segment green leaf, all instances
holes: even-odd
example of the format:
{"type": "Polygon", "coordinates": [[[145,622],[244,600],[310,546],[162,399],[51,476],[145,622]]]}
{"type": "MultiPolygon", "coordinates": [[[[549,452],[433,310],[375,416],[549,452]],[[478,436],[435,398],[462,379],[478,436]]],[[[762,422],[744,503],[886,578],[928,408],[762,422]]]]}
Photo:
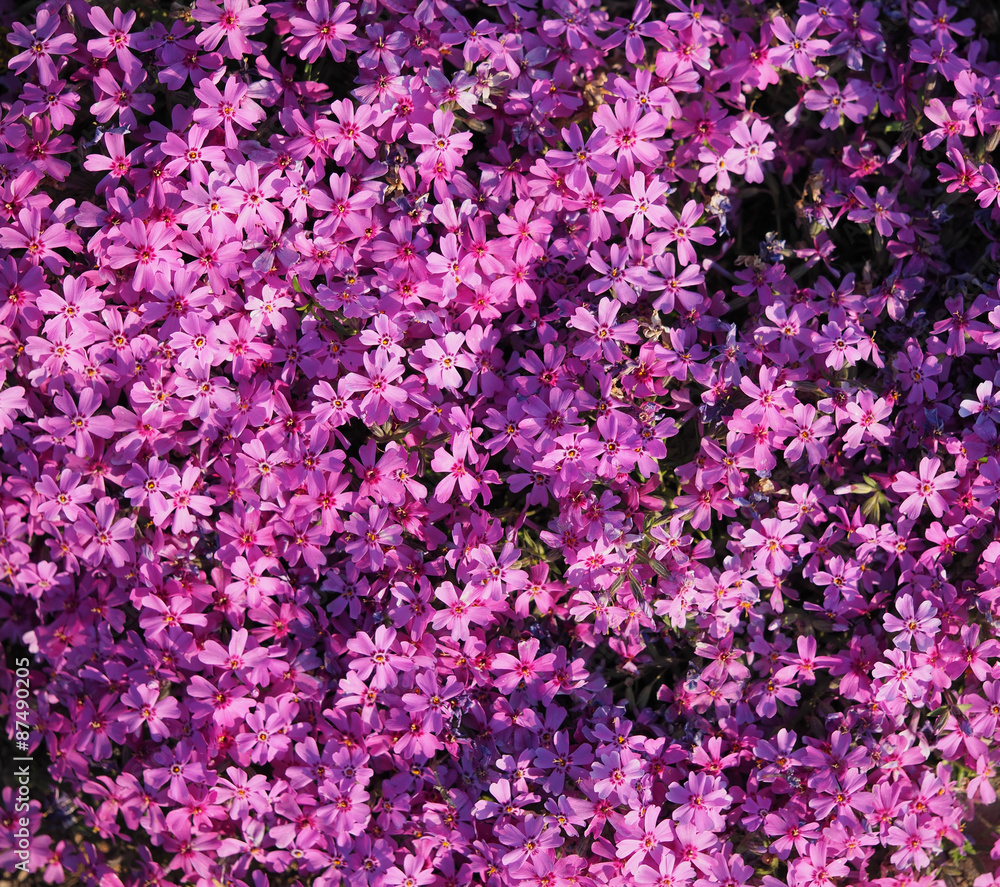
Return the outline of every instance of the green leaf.
{"type": "Polygon", "coordinates": [[[880,492],[876,492],[863,503],[861,507],[862,514],[867,518],[876,522],[880,522],[881,511],[883,507],[888,505],[888,499],[880,492]]]}

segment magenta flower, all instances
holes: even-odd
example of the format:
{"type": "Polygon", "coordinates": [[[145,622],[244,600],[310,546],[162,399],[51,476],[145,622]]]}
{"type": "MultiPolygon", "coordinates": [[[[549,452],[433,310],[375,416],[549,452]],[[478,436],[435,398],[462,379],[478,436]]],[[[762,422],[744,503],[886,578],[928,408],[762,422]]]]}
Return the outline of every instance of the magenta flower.
{"type": "Polygon", "coordinates": [[[136,12],[132,10],[125,12],[116,8],[113,12],[113,18],[109,18],[106,12],[101,7],[92,7],[90,11],[90,22],[103,36],[88,42],[87,47],[88,51],[98,58],[107,58],[114,54],[118,63],[128,75],[140,73],[141,63],[131,51],[135,37],[130,32],[137,18],[136,12]]]}
{"type": "Polygon", "coordinates": [[[229,58],[240,59],[245,55],[255,55],[265,46],[261,42],[248,40],[246,36],[258,33],[264,29],[267,17],[266,7],[259,5],[250,5],[249,0],[223,0],[221,6],[212,0],[198,0],[191,12],[191,17],[195,20],[209,25],[201,30],[196,39],[198,44],[208,50],[214,50],[225,40],[224,54],[229,58]]]}
{"type": "Polygon", "coordinates": [[[120,240],[108,248],[107,253],[111,267],[118,269],[134,266],[132,282],[138,289],[153,289],[159,276],[168,274],[173,264],[180,260],[180,252],[168,248],[177,234],[161,222],[154,222],[147,226],[140,221],[136,220],[122,224],[119,228],[120,240]]]}
{"type": "Polygon", "coordinates": [[[54,404],[63,415],[42,418],[39,422],[40,426],[46,430],[73,441],[75,453],[80,456],[91,456],[94,452],[94,438],[108,440],[115,432],[114,419],[110,416],[96,414],[102,404],[101,396],[95,391],[87,389],[80,393],[78,403],[74,403],[72,397],[66,392],[59,393],[54,399],[54,404]]]}
{"type": "Polygon", "coordinates": [[[214,684],[199,675],[194,675],[188,688],[188,709],[192,717],[199,721],[210,719],[221,727],[228,728],[243,720],[256,704],[255,700],[248,698],[249,689],[231,677],[223,676],[214,684]]]}
{"type": "Polygon", "coordinates": [[[35,20],[35,30],[33,34],[22,22],[13,21],[7,39],[14,47],[24,47],[23,51],[13,56],[8,63],[11,70],[18,75],[23,74],[34,65],[37,69],[39,81],[42,87],[49,87],[57,77],[57,71],[53,56],[69,55],[77,41],[71,30],[57,35],[62,20],[47,9],[39,8],[35,20]]]}
{"type": "Polygon", "coordinates": [[[893,368],[897,371],[902,387],[908,391],[907,403],[920,403],[927,399],[933,399],[937,393],[938,388],[935,378],[943,371],[937,358],[932,355],[925,355],[917,343],[911,339],[907,341],[905,351],[897,356],[893,362],[893,368]]]}
{"type": "Polygon", "coordinates": [[[891,857],[892,864],[900,868],[912,867],[922,869],[930,865],[931,855],[940,852],[941,847],[933,829],[920,823],[916,814],[908,813],[903,818],[903,826],[890,826],[886,835],[886,842],[899,848],[891,857]]]}
{"type": "Polygon", "coordinates": [[[95,91],[95,97],[99,98],[90,108],[99,123],[107,123],[116,113],[120,124],[131,128],[137,125],[136,113],[151,114],[154,110],[153,95],[149,93],[139,93],[135,91],[146,78],[145,72],[140,69],[137,73],[123,75],[122,81],[118,82],[107,68],[100,71],[93,81],[95,87],[100,90],[100,94],[95,91]]]}
{"type": "Polygon", "coordinates": [[[462,351],[466,336],[460,332],[448,332],[438,339],[431,339],[422,346],[420,350],[424,372],[429,383],[440,389],[457,389],[463,384],[459,368],[471,369],[470,361],[462,351]]]}
{"type": "Polygon", "coordinates": [[[816,408],[808,404],[795,404],[792,410],[792,418],[795,424],[795,430],[793,438],[786,446],[784,455],[786,462],[793,463],[806,453],[810,466],[819,465],[827,451],[823,441],[836,430],[830,417],[818,415],[816,408]]]}
{"type": "Polygon", "coordinates": [[[154,456],[149,461],[145,468],[140,464],[135,464],[124,477],[123,484],[129,485],[125,491],[125,495],[133,506],[147,505],[156,524],[160,524],[169,512],[166,495],[180,490],[180,476],[174,467],[154,456]]]}
{"type": "Polygon", "coordinates": [[[664,205],[657,205],[656,201],[670,189],[665,182],[651,182],[647,185],[645,174],[637,170],[630,178],[630,195],[618,195],[610,200],[609,205],[618,220],[632,219],[628,236],[641,240],[645,233],[647,219],[653,226],[664,227],[672,217],[664,205]]]}
{"type": "Polygon", "coordinates": [[[235,767],[229,767],[226,772],[229,778],[219,777],[214,787],[217,794],[217,802],[229,805],[229,819],[236,821],[244,819],[249,810],[253,810],[259,815],[263,815],[272,809],[267,797],[268,782],[266,777],[260,773],[249,777],[243,769],[235,767]]]}
{"type": "Polygon", "coordinates": [[[885,237],[891,237],[897,227],[905,227],[898,235],[903,240],[912,240],[912,234],[904,229],[910,220],[907,214],[899,212],[892,208],[896,205],[896,197],[887,190],[884,186],[880,186],[874,198],[870,197],[864,189],[859,186],[855,188],[853,196],[856,207],[848,213],[848,220],[867,223],[874,221],[875,229],[885,237]]]}
{"type": "Polygon", "coordinates": [[[875,696],[880,701],[891,702],[901,697],[909,701],[919,701],[925,685],[930,681],[933,673],[930,666],[914,664],[913,653],[899,649],[885,651],[885,658],[890,661],[876,663],[872,672],[874,678],[882,682],[875,696]]]}
{"type": "Polygon", "coordinates": [[[25,390],[22,386],[5,387],[0,392],[0,435],[13,428],[16,415],[26,409],[28,404],[24,396],[25,390]]]}
{"type": "Polygon", "coordinates": [[[658,821],[661,808],[652,804],[646,811],[644,816],[630,814],[625,821],[634,818],[634,822],[628,823],[628,830],[622,832],[630,836],[617,842],[616,854],[619,859],[625,859],[625,871],[634,875],[649,855],[655,857],[662,845],[672,837],[673,829],[670,820],[658,821]]]}
{"type": "Polygon", "coordinates": [[[725,155],[726,160],[732,170],[742,174],[748,183],[759,183],[764,181],[762,163],[774,159],[776,143],[767,139],[772,133],[771,127],[762,119],[754,119],[750,127],[742,120],[731,130],[730,137],[739,145],[727,151],[725,155]]]}
{"type": "Polygon", "coordinates": [[[591,768],[591,775],[594,780],[594,790],[600,799],[606,799],[614,795],[620,803],[630,803],[637,798],[635,783],[643,771],[642,764],[637,756],[627,751],[623,752],[613,751],[602,756],[591,768]]]}
{"type": "Polygon", "coordinates": [[[371,504],[367,518],[359,514],[352,514],[344,523],[345,533],[349,534],[346,544],[346,551],[357,559],[359,567],[379,570],[385,562],[387,552],[402,542],[402,527],[389,521],[389,509],[371,504]]]}
{"type": "Polygon", "coordinates": [[[220,188],[219,195],[223,210],[236,217],[235,222],[239,229],[252,235],[258,231],[260,227],[279,226],[284,222],[284,211],[272,201],[277,196],[281,175],[279,170],[272,171],[262,179],[256,164],[249,161],[236,167],[234,176],[235,184],[220,188]]]}
{"type": "Polygon", "coordinates": [[[950,505],[945,493],[959,485],[959,480],[955,472],[938,473],[942,462],[936,457],[923,457],[920,462],[917,475],[910,472],[899,472],[891,486],[896,492],[909,494],[900,506],[901,513],[907,518],[916,519],[926,504],[935,517],[941,517],[950,505]]]}
{"type": "Polygon", "coordinates": [[[813,61],[831,47],[827,40],[812,37],[819,24],[819,19],[802,16],[796,23],[794,31],[781,15],[771,19],[771,29],[782,45],[770,49],[770,62],[776,66],[795,71],[804,80],[810,80],[817,72],[813,61]]]}
{"type": "Polygon", "coordinates": [[[849,81],[843,89],[834,78],[825,78],[819,81],[820,90],[808,90],[803,98],[803,104],[811,110],[824,112],[819,126],[826,129],[838,129],[841,125],[841,114],[855,123],[860,123],[873,109],[870,102],[859,91],[855,81],[849,81]]]}
{"type": "Polygon", "coordinates": [[[455,116],[450,111],[434,111],[433,120],[433,129],[421,124],[415,124],[410,131],[409,140],[423,149],[417,159],[418,166],[430,168],[440,161],[450,172],[460,165],[462,158],[470,149],[472,140],[471,133],[453,133],[455,116]]]}
{"type": "Polygon", "coordinates": [[[497,677],[495,682],[500,692],[509,693],[523,684],[527,689],[552,675],[555,656],[552,652],[538,657],[540,642],[533,638],[519,643],[516,657],[507,653],[498,654],[493,661],[493,672],[497,677]]]}
{"type": "Polygon", "coordinates": [[[35,486],[36,491],[46,500],[37,510],[46,520],[53,521],[62,518],[72,523],[86,512],[80,506],[93,500],[92,485],[80,483],[81,477],[78,473],[66,469],[61,472],[57,483],[54,476],[47,473],[35,486]]]}
{"type": "Polygon", "coordinates": [[[133,522],[127,518],[116,518],[117,510],[114,500],[104,497],[97,502],[94,509],[96,521],[86,513],[82,516],[83,543],[85,542],[81,555],[85,562],[97,567],[106,557],[116,567],[122,567],[134,552],[132,541],[134,535],[133,522]]]}
{"type": "Polygon", "coordinates": [[[509,824],[500,824],[495,831],[500,842],[511,849],[502,858],[504,864],[516,868],[527,862],[531,862],[538,855],[545,855],[547,851],[562,844],[564,840],[558,829],[547,826],[544,818],[533,814],[527,814],[520,826],[509,824]]]}
{"type": "Polygon", "coordinates": [[[65,247],[72,251],[79,251],[82,247],[82,242],[77,234],[67,229],[66,225],[61,222],[52,222],[38,210],[26,207],[18,212],[16,226],[0,228],[0,246],[9,249],[25,249],[25,258],[30,265],[42,264],[50,271],[57,274],[61,273],[68,263],[55,249],[65,247]]]}
{"type": "Polygon", "coordinates": [[[797,527],[797,522],[790,520],[780,520],[772,518],[766,518],[758,522],[744,533],[743,544],[752,549],[757,549],[753,559],[754,566],[758,569],[766,569],[778,575],[791,570],[792,560],[786,553],[787,549],[795,547],[804,541],[802,534],[793,532],[797,527]]]}
{"type": "Polygon", "coordinates": [[[412,671],[414,667],[413,660],[396,652],[398,648],[396,644],[397,632],[392,628],[382,625],[376,629],[372,637],[363,632],[347,641],[347,649],[356,654],[349,666],[352,671],[356,672],[361,680],[367,680],[372,676],[372,684],[377,690],[395,686],[399,680],[399,673],[412,671]]]}
{"type": "Polygon", "coordinates": [[[399,409],[408,401],[408,395],[402,387],[392,384],[404,374],[404,368],[397,358],[388,356],[383,350],[377,350],[373,356],[370,352],[365,353],[363,359],[365,374],[349,373],[342,379],[346,390],[353,393],[365,393],[360,405],[362,417],[368,424],[381,424],[389,420],[391,415],[405,415],[405,411],[399,409]]]}
{"type": "Polygon", "coordinates": [[[666,132],[666,120],[656,112],[643,113],[641,105],[636,101],[617,100],[613,109],[607,103],[600,105],[593,117],[594,126],[602,127],[606,141],[600,150],[606,154],[616,154],[618,161],[618,173],[623,176],[631,176],[637,165],[655,166],[660,158],[661,146],[657,140],[666,132]]]}
{"type": "Polygon", "coordinates": [[[211,129],[221,123],[224,127],[226,148],[235,149],[238,145],[236,127],[246,130],[251,129],[266,116],[261,106],[248,97],[248,86],[236,77],[228,77],[223,93],[210,81],[205,79],[194,89],[195,94],[201,101],[203,106],[194,112],[194,121],[207,129],[211,129]]]}
{"type": "Polygon", "coordinates": [[[151,737],[155,740],[161,740],[170,737],[170,728],[166,725],[167,720],[182,718],[182,712],[177,700],[170,696],[160,697],[160,686],[156,681],[131,687],[122,695],[122,702],[128,711],[120,715],[120,720],[125,726],[129,733],[139,732],[144,724],[148,725],[151,737]]]}
{"type": "Polygon", "coordinates": [[[208,640],[197,656],[202,663],[218,667],[236,677],[247,676],[253,682],[263,677],[269,672],[268,661],[270,657],[269,651],[251,638],[246,628],[240,628],[232,634],[226,647],[214,640],[208,640]]]}
{"type": "Polygon", "coordinates": [[[891,432],[891,428],[880,421],[892,415],[892,408],[884,398],[875,398],[871,391],[864,389],[858,395],[855,401],[846,403],[846,413],[854,423],[844,436],[844,440],[850,451],[858,451],[866,442],[873,441],[880,444],[888,444],[891,432]]]}
{"type": "Polygon", "coordinates": [[[732,797],[726,789],[724,779],[705,773],[690,773],[685,783],[676,783],[667,791],[667,799],[678,805],[671,814],[673,819],[682,824],[690,824],[697,829],[708,831],[720,831],[725,824],[724,813],[732,803],[732,797]]]}
{"type": "Polygon", "coordinates": [[[331,106],[335,119],[330,128],[330,140],[334,145],[333,157],[338,163],[345,164],[359,152],[369,158],[374,157],[377,150],[377,141],[367,131],[381,122],[384,118],[376,109],[363,105],[357,107],[348,98],[334,102],[331,106]]]}
{"type": "Polygon", "coordinates": [[[623,359],[624,355],[619,344],[635,344],[640,341],[637,321],[631,320],[621,323],[615,323],[621,306],[617,300],[602,298],[598,307],[597,319],[584,307],[577,308],[569,324],[582,332],[589,334],[589,338],[578,343],[574,349],[574,353],[581,358],[587,359],[602,353],[605,360],[615,363],[623,359]]]}
{"type": "Polygon", "coordinates": [[[694,243],[706,245],[715,242],[715,235],[710,227],[696,224],[701,218],[703,213],[702,205],[690,200],[686,202],[679,218],[674,216],[669,210],[665,210],[667,217],[662,226],[667,230],[653,232],[648,238],[655,252],[659,253],[672,243],[676,243],[677,260],[683,265],[691,265],[697,263],[698,259],[694,243]]]}
{"type": "Polygon", "coordinates": [[[237,749],[241,755],[258,764],[264,764],[273,760],[290,747],[291,739],[283,733],[282,728],[288,725],[286,717],[281,711],[256,711],[249,714],[246,719],[247,732],[241,733],[236,736],[237,749]]]}
{"type": "Polygon", "coordinates": [[[864,339],[852,326],[848,325],[842,328],[839,324],[831,322],[823,325],[821,332],[812,334],[812,348],[818,354],[825,354],[825,365],[834,370],[841,370],[845,364],[853,366],[862,356],[861,346],[864,339]]]}
{"type": "Polygon", "coordinates": [[[938,610],[929,601],[923,600],[917,609],[914,605],[913,596],[906,594],[897,599],[896,606],[899,617],[887,613],[883,620],[886,630],[894,635],[893,642],[898,649],[909,651],[912,644],[918,652],[924,652],[933,645],[936,632],[942,622],[934,617],[938,610]]]}
{"type": "Polygon", "coordinates": [[[305,0],[305,14],[298,10],[290,20],[291,32],[298,40],[294,43],[298,57],[308,62],[317,62],[325,52],[329,52],[335,61],[342,62],[346,57],[347,41],[353,37],[356,27],[353,23],[354,12],[348,2],[340,2],[331,13],[330,0],[305,0]]]}
{"type": "Polygon", "coordinates": [[[443,628],[449,630],[453,639],[459,641],[469,640],[472,625],[485,625],[489,621],[492,611],[489,607],[483,604],[481,592],[470,587],[464,589],[460,596],[452,582],[445,581],[435,591],[435,598],[443,603],[445,608],[436,610],[433,617],[432,624],[435,629],[443,628]]]}

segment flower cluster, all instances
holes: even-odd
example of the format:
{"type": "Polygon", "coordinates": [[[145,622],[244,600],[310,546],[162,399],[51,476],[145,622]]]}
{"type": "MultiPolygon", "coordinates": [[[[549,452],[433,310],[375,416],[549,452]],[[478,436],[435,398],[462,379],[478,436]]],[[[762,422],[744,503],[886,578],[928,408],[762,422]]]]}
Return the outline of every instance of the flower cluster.
{"type": "MultiPolygon", "coordinates": [[[[48,762],[44,794],[31,800],[28,859],[0,832],[0,857],[55,883],[216,887],[485,885],[489,887],[931,885],[972,864],[980,887],[1000,884],[994,819],[1000,749],[1000,174],[991,162],[1000,130],[1000,56],[985,5],[897,0],[766,3],[546,0],[470,3],[453,0],[202,0],[173,10],[45,0],[7,25],[0,132],[0,641],[33,661],[32,753],[48,762]]],[[[10,663],[0,670],[0,710],[13,711],[10,663]]],[[[4,823],[15,822],[16,794],[5,788],[4,823]]]]}

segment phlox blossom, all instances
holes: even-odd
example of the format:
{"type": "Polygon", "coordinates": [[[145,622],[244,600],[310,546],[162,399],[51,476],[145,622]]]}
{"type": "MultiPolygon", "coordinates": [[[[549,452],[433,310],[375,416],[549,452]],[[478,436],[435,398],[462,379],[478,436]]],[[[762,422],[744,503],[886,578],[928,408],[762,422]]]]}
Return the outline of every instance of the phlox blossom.
{"type": "Polygon", "coordinates": [[[900,506],[901,513],[908,518],[915,519],[920,513],[925,505],[935,517],[941,517],[950,505],[946,493],[959,485],[959,480],[955,472],[945,472],[938,474],[942,462],[936,457],[923,457],[920,462],[917,474],[910,472],[899,472],[891,486],[894,491],[908,494],[900,506]]]}

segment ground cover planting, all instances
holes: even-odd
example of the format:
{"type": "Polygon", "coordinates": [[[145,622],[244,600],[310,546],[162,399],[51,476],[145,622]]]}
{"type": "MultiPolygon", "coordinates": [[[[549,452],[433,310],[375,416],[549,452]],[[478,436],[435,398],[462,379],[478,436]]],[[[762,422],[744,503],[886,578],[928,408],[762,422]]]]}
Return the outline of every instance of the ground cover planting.
{"type": "Polygon", "coordinates": [[[49,0],[6,11],[0,101],[0,698],[5,762],[0,801],[0,859],[16,879],[90,887],[425,887],[787,887],[1000,885],[1000,532],[1000,242],[999,237],[1000,23],[989,2],[626,2],[403,0],[95,4],[49,0]]]}

